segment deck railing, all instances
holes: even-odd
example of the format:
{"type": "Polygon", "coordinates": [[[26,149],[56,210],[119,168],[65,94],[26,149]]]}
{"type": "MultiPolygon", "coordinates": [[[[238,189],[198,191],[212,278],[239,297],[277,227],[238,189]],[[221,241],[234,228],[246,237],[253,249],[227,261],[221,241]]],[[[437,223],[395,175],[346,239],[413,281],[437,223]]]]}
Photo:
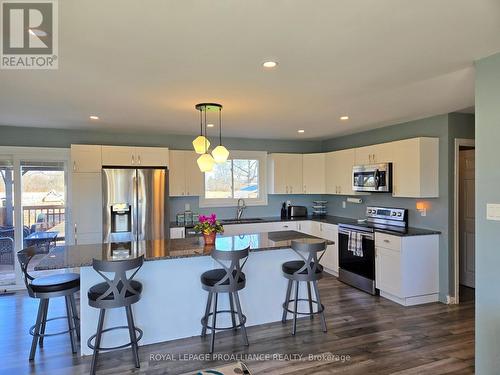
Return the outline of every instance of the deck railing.
{"type": "Polygon", "coordinates": [[[64,221],[65,219],[65,205],[34,205],[32,206],[23,206],[23,215],[24,225],[30,228],[33,224],[37,224],[41,227],[36,230],[47,230],[64,221]]]}

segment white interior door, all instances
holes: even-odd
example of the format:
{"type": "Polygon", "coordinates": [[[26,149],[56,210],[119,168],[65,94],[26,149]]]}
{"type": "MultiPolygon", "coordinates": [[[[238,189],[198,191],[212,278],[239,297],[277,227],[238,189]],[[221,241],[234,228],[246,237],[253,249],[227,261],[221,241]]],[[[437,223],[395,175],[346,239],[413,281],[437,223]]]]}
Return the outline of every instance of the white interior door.
{"type": "Polygon", "coordinates": [[[475,150],[461,150],[459,155],[459,232],[460,280],[460,284],[474,288],[475,286],[475,192],[475,150]]]}

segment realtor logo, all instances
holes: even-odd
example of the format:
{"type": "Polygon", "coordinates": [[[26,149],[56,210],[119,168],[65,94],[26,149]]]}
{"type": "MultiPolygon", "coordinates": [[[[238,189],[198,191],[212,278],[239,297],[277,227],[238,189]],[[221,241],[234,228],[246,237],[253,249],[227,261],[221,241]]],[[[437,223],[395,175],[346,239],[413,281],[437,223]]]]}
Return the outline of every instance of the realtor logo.
{"type": "Polygon", "coordinates": [[[58,37],[57,0],[5,0],[0,2],[1,6],[1,42],[0,69],[58,69],[58,37]]]}

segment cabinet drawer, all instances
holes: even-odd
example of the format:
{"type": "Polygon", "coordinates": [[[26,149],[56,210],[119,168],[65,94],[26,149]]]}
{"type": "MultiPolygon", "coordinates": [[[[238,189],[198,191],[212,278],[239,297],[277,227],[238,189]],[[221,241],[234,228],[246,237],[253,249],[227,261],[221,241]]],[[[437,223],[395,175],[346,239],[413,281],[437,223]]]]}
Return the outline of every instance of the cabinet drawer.
{"type": "Polygon", "coordinates": [[[282,231],[297,230],[298,226],[297,222],[274,222],[270,227],[271,231],[282,231]]]}
{"type": "Polygon", "coordinates": [[[397,251],[401,251],[401,237],[386,234],[382,233],[375,233],[375,246],[393,250],[397,251]]]}

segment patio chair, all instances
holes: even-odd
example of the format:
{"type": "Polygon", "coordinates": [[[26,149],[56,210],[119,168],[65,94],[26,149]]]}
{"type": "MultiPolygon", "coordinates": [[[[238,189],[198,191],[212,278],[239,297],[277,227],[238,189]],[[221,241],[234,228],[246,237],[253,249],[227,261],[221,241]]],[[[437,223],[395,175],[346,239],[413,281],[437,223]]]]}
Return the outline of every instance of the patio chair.
{"type": "Polygon", "coordinates": [[[8,237],[0,237],[0,264],[13,265],[14,265],[14,241],[12,238],[8,237]]]}

